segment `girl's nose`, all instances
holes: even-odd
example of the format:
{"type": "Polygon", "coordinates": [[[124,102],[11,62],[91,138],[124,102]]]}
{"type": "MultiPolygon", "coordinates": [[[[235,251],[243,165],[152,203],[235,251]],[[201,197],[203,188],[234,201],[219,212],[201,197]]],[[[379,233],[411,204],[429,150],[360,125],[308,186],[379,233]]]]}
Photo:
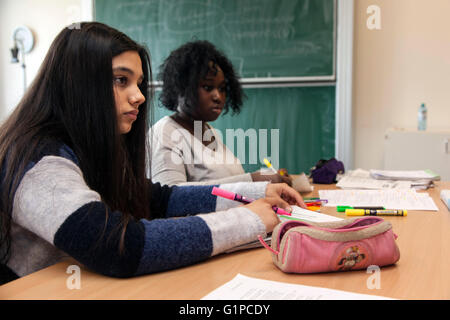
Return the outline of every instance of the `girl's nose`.
{"type": "Polygon", "coordinates": [[[143,103],[145,102],[145,97],[142,93],[140,89],[137,87],[135,91],[130,95],[130,99],[129,100],[130,104],[136,107],[138,107],[143,103]]]}
{"type": "Polygon", "coordinates": [[[221,95],[218,89],[214,89],[212,92],[212,97],[215,102],[221,102],[221,95]]]}

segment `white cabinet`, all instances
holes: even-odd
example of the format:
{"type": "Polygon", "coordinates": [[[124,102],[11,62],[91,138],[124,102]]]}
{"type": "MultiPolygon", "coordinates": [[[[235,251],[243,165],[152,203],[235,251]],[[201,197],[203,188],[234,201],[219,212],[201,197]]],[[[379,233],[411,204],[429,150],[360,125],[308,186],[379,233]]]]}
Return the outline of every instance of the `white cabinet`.
{"type": "Polygon", "coordinates": [[[419,170],[430,169],[441,176],[441,180],[446,181],[450,181],[450,131],[424,131],[410,130],[390,129],[385,133],[384,170],[419,170]]]}

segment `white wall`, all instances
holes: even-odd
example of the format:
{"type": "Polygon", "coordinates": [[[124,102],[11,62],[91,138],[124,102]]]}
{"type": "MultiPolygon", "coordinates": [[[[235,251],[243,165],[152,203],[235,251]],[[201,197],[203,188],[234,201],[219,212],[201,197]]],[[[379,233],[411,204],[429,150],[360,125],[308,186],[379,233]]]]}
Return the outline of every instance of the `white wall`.
{"type": "Polygon", "coordinates": [[[392,127],[417,128],[417,114],[420,103],[425,102],[428,108],[428,128],[432,130],[445,129],[450,130],[450,22],[448,18],[450,11],[450,0],[355,0],[354,38],[353,118],[354,150],[354,168],[370,169],[383,167],[384,143],[384,134],[387,129],[392,127]],[[381,10],[381,30],[369,30],[366,25],[368,15],[366,11],[370,5],[378,5],[381,10]]]}
{"type": "Polygon", "coordinates": [[[13,46],[13,42],[12,37],[13,31],[17,26],[24,25],[28,26],[34,33],[35,39],[35,45],[32,51],[26,55],[25,61],[27,68],[27,82],[30,84],[37,72],[51,43],[57,34],[66,26],[75,21],[79,21],[82,16],[82,8],[83,0],[0,0],[0,123],[12,111],[20,99],[23,93],[23,82],[22,69],[19,64],[12,64],[10,50],[13,46]]]}

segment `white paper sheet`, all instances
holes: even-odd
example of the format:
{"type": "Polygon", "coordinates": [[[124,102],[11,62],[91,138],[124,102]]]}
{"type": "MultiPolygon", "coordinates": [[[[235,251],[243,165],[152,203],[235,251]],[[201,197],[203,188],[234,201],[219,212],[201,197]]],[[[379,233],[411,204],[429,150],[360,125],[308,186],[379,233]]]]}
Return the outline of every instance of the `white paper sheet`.
{"type": "Polygon", "coordinates": [[[293,210],[291,214],[291,216],[281,216],[279,217],[281,221],[296,219],[315,222],[326,222],[342,220],[343,219],[339,218],[329,215],[320,213],[316,211],[308,210],[302,208],[294,205],[292,206],[291,206],[293,210]]]}
{"type": "Polygon", "coordinates": [[[259,279],[245,276],[241,274],[237,274],[232,280],[221,286],[202,298],[202,300],[385,300],[389,298],[373,295],[361,294],[331,289],[293,284],[279,282],[259,279]]]}
{"type": "Polygon", "coordinates": [[[429,211],[438,211],[438,208],[432,198],[426,193],[419,193],[412,189],[391,189],[387,190],[320,190],[319,192],[320,198],[328,200],[325,206],[382,206],[388,209],[418,210],[429,211]]]}

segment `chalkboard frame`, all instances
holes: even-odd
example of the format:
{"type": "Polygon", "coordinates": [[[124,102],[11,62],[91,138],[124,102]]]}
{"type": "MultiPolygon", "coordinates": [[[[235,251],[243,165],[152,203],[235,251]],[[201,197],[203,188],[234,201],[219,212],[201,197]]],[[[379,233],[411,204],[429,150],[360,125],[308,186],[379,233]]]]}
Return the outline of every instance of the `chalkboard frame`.
{"type": "Polygon", "coordinates": [[[335,83],[336,81],[337,45],[338,12],[338,5],[337,0],[333,0],[333,16],[334,20],[333,29],[333,52],[332,71],[332,75],[322,76],[311,76],[289,77],[275,77],[267,78],[269,77],[253,78],[242,78],[241,81],[242,85],[247,88],[252,88],[263,87],[269,84],[273,84],[291,86],[297,86],[296,84],[312,83],[316,83],[319,85],[329,85],[335,83]]]}

